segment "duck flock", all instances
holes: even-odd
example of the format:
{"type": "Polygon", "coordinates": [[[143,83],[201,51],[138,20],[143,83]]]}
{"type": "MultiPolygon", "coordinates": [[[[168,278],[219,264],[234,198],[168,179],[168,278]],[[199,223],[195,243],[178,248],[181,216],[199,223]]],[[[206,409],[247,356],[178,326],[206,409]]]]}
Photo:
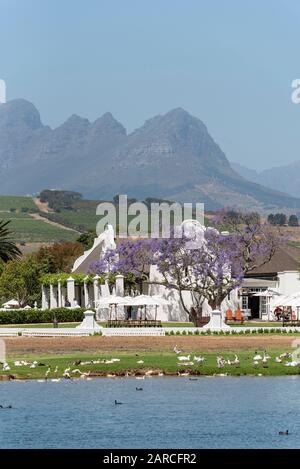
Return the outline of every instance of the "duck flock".
{"type": "MultiPolygon", "coordinates": [[[[176,344],[173,350],[177,355],[178,366],[190,366],[202,364],[206,361],[205,357],[199,356],[194,355],[193,358],[190,354],[186,356],[182,355],[182,351],[177,348],[176,344]]],[[[272,357],[265,350],[262,354],[255,351],[252,360],[253,369],[261,365],[266,368],[268,367],[268,363],[272,360],[272,357]]],[[[283,363],[287,367],[300,367],[300,360],[290,360],[294,357],[290,352],[285,352],[274,358],[274,363],[283,363]]],[[[240,360],[237,354],[234,354],[234,359],[226,359],[222,356],[216,356],[216,364],[218,368],[223,368],[227,365],[240,366],[240,360]]]]}
{"type": "MultiPolygon", "coordinates": [[[[29,370],[42,366],[48,367],[47,368],[43,379],[37,380],[41,382],[49,381],[58,382],[64,379],[68,379],[79,378],[88,380],[93,378],[90,377],[91,371],[85,372],[80,370],[78,366],[84,366],[102,364],[110,365],[122,360],[118,358],[102,359],[100,358],[87,361],[77,360],[70,366],[64,369],[59,370],[58,366],[52,367],[43,363],[36,361],[18,360],[14,362],[14,366],[26,368],[29,370]]],[[[300,360],[293,359],[293,355],[288,352],[283,353],[273,358],[265,350],[262,354],[255,351],[251,359],[252,365],[254,369],[261,366],[267,369],[270,362],[281,364],[287,367],[296,367],[300,368],[300,360]]],[[[184,355],[176,344],[173,350],[177,357],[177,363],[180,368],[186,366],[191,367],[195,365],[203,365],[206,360],[204,356],[192,354],[184,355]]],[[[240,359],[237,354],[234,354],[232,359],[227,359],[219,355],[216,358],[216,365],[219,370],[227,366],[240,367],[240,359]]],[[[143,376],[136,376],[136,379],[142,379],[153,374],[153,370],[145,370],[143,376]]],[[[6,361],[2,365],[3,371],[9,371],[12,369],[6,361]]],[[[184,370],[177,373],[178,375],[183,376],[191,374],[191,371],[184,370]]],[[[144,365],[144,360],[138,359],[136,365],[144,365]]],[[[107,374],[106,377],[116,377],[116,374],[107,374]]],[[[160,376],[164,376],[163,372],[154,374],[160,376]]]]}

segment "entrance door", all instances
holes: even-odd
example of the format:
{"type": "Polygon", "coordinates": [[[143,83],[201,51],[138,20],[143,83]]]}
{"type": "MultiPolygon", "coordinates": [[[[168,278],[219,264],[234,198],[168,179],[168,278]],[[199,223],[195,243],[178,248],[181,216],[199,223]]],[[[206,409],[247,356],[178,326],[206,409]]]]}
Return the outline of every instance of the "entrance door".
{"type": "Polygon", "coordinates": [[[249,296],[248,299],[248,307],[251,311],[251,318],[255,318],[257,319],[261,316],[259,315],[260,303],[260,297],[254,296],[249,296]]]}

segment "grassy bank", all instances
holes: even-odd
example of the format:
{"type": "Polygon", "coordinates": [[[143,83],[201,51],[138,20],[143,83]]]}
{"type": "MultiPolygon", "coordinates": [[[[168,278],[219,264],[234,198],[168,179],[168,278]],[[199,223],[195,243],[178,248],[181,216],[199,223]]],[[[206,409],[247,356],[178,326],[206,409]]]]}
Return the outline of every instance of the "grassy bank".
{"type": "Polygon", "coordinates": [[[222,368],[218,368],[216,358],[221,355],[226,360],[234,361],[234,353],[226,351],[215,353],[200,353],[205,359],[204,364],[197,364],[194,360],[194,353],[190,354],[190,361],[194,361],[194,365],[179,364],[176,353],[156,353],[150,352],[140,353],[108,353],[90,354],[80,353],[51,355],[47,354],[27,354],[26,357],[20,354],[9,357],[8,362],[10,370],[5,372],[1,371],[0,375],[7,376],[12,375],[18,379],[43,379],[49,366],[51,370],[48,379],[63,378],[64,369],[70,369],[69,372],[72,377],[79,377],[80,373],[72,373],[72,370],[79,369],[81,373],[90,373],[90,376],[105,376],[109,375],[124,376],[139,376],[147,374],[151,369],[154,374],[177,375],[187,372],[191,375],[203,376],[225,374],[231,376],[258,375],[267,376],[300,375],[300,367],[289,367],[284,365],[291,359],[284,359],[282,363],[275,363],[275,357],[287,351],[287,349],[277,349],[268,352],[271,357],[266,365],[260,362],[257,366],[253,364],[254,351],[239,351],[238,356],[240,365],[231,365],[227,364],[222,368]],[[31,363],[37,360],[38,364],[35,368],[30,368],[30,365],[20,367],[15,365],[15,360],[26,360],[31,363]],[[121,360],[113,363],[94,363],[84,364],[84,362],[111,360],[113,358],[121,360]]]}

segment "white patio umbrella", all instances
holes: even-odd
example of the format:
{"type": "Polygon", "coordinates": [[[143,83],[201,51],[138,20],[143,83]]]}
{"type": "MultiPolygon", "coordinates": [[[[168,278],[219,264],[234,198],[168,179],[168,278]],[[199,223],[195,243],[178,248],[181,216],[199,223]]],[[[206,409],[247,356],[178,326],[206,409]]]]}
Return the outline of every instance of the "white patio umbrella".
{"type": "Polygon", "coordinates": [[[103,307],[111,305],[127,305],[128,303],[128,302],[127,298],[115,295],[111,295],[106,297],[101,297],[97,302],[98,305],[103,307]]]}
{"type": "Polygon", "coordinates": [[[20,306],[18,301],[14,299],[10,300],[6,302],[2,305],[4,308],[17,307],[19,307],[20,306]]]}
{"type": "Polygon", "coordinates": [[[157,307],[164,304],[168,304],[170,303],[166,300],[162,298],[148,295],[139,295],[133,298],[132,299],[132,303],[130,304],[137,306],[144,306],[145,316],[146,319],[147,306],[155,306],[156,308],[155,315],[155,319],[156,321],[157,313],[157,307]]]}
{"type": "Polygon", "coordinates": [[[278,306],[283,306],[284,301],[290,297],[287,295],[282,295],[275,299],[272,305],[273,309],[274,308],[278,306]]]}
{"type": "Polygon", "coordinates": [[[296,307],[296,313],[297,319],[299,318],[300,300],[300,293],[296,293],[296,294],[291,295],[286,298],[283,303],[282,306],[290,307],[295,309],[296,307]]]}
{"type": "Polygon", "coordinates": [[[276,291],[269,288],[266,289],[266,290],[258,292],[253,294],[253,296],[258,297],[262,297],[267,298],[266,305],[268,320],[270,320],[270,299],[276,296],[276,297],[280,296],[280,293],[276,291]]]}
{"type": "Polygon", "coordinates": [[[274,296],[278,296],[282,295],[278,292],[269,288],[264,291],[256,292],[258,293],[253,294],[253,296],[262,297],[270,297],[270,298],[274,296]]]}
{"type": "Polygon", "coordinates": [[[106,308],[108,307],[111,314],[111,309],[109,308],[113,305],[116,317],[117,320],[117,306],[123,306],[128,305],[128,300],[127,300],[123,297],[115,295],[111,295],[109,296],[100,298],[96,303],[96,306],[102,308],[100,307],[106,308]]]}

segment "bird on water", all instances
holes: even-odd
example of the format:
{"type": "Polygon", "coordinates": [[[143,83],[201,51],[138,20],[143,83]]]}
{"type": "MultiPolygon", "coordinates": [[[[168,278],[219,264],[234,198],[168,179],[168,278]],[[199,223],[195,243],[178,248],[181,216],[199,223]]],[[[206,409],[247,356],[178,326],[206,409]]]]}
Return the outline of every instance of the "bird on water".
{"type": "Polygon", "coordinates": [[[279,435],[289,435],[289,430],[285,430],[287,431],[279,431],[279,435]]]}

